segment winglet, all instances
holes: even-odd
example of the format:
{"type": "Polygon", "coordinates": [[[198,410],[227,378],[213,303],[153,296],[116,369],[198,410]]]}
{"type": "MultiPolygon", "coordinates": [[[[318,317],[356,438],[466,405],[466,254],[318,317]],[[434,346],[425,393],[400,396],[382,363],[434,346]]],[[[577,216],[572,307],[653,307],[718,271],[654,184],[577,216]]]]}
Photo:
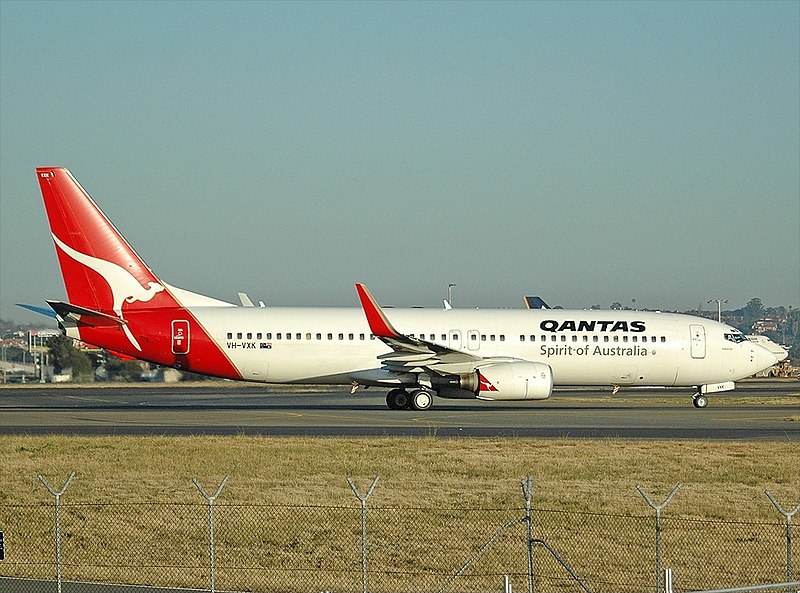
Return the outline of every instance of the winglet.
{"type": "Polygon", "coordinates": [[[364,284],[358,283],[355,286],[371,331],[377,338],[400,338],[401,335],[391,324],[380,307],[364,284]]]}

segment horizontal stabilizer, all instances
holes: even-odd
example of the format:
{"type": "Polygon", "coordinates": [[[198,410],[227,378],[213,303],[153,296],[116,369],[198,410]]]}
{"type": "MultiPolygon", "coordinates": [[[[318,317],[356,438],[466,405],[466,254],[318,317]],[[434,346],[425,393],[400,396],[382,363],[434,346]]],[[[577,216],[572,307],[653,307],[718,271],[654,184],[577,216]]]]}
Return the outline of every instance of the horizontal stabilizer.
{"type": "Polygon", "coordinates": [[[63,319],[69,319],[80,325],[84,325],[92,327],[104,327],[123,326],[127,324],[127,321],[117,316],[58,301],[47,301],[48,305],[54,310],[57,315],[63,319]]]}
{"type": "Polygon", "coordinates": [[[40,314],[47,316],[51,318],[55,318],[57,316],[53,310],[42,307],[34,306],[35,305],[22,304],[18,303],[17,306],[34,312],[40,314]]]}

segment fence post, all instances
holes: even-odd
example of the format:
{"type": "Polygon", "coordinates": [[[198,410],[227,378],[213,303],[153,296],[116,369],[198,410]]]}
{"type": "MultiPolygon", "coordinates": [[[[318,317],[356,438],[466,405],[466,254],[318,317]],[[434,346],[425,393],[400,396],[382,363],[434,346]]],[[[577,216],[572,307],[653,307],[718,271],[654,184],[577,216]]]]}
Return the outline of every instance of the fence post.
{"type": "Polygon", "coordinates": [[[373,481],[366,494],[362,495],[352,479],[348,476],[347,480],[355,496],[360,500],[361,506],[362,545],[362,589],[363,593],[368,593],[367,562],[367,537],[366,514],[366,504],[374,489],[380,477],[376,476],[373,481]]]}
{"type": "Polygon", "coordinates": [[[60,516],[60,498],[64,493],[70,484],[76,473],[72,471],[60,490],[56,491],[42,474],[38,474],[37,477],[51,494],[55,497],[55,518],[56,540],[56,557],[57,579],[57,592],[61,593],[62,585],[61,554],[60,516]]]}
{"type": "Polygon", "coordinates": [[[529,593],[534,593],[534,575],[533,552],[532,523],[532,489],[533,485],[531,476],[527,476],[527,479],[521,481],[522,490],[526,503],[526,513],[525,517],[526,525],[527,547],[528,575],[529,593]]]}
{"type": "Polygon", "coordinates": [[[646,493],[640,485],[636,485],[636,488],[643,497],[649,506],[656,511],[656,593],[661,593],[663,589],[662,561],[661,512],[670,502],[680,489],[682,485],[677,484],[664,502],[659,505],[655,504],[648,494],[646,493]]]}
{"type": "Polygon", "coordinates": [[[786,529],[787,569],[787,582],[792,582],[793,580],[792,534],[791,525],[791,521],[794,514],[800,510],[800,504],[797,505],[792,511],[788,512],[782,508],[782,507],[769,490],[764,491],[772,503],[781,514],[783,514],[786,520],[786,529]]]}
{"type": "Polygon", "coordinates": [[[674,593],[673,586],[673,576],[671,568],[664,568],[665,580],[665,593],[674,593]]]}
{"type": "Polygon", "coordinates": [[[191,478],[200,493],[208,501],[209,515],[209,538],[210,560],[210,581],[211,593],[215,593],[215,558],[214,505],[215,501],[220,495],[230,476],[226,475],[213,496],[208,495],[196,477],[191,478]]]}

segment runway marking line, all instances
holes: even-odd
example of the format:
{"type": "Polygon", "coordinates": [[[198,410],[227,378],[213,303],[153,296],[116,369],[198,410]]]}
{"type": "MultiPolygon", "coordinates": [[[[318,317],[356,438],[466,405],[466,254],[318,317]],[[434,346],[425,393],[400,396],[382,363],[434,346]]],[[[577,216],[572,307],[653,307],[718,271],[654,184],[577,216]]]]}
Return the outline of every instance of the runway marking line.
{"type": "Polygon", "coordinates": [[[118,400],[110,400],[99,398],[91,398],[78,396],[68,395],[64,395],[65,399],[72,399],[82,401],[92,402],[113,403],[119,403],[127,405],[129,403],[126,401],[119,402],[118,400]]]}

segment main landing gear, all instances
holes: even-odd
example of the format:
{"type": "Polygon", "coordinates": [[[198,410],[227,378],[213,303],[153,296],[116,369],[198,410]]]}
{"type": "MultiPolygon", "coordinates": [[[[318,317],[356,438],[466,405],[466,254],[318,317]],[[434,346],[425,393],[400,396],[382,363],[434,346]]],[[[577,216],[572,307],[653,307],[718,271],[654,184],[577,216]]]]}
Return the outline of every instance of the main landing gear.
{"type": "Polygon", "coordinates": [[[408,409],[418,411],[423,411],[428,409],[432,406],[433,400],[433,392],[426,389],[416,389],[410,392],[410,393],[403,389],[392,389],[387,394],[386,399],[388,407],[393,410],[408,409]]]}
{"type": "Polygon", "coordinates": [[[708,398],[703,394],[699,392],[693,395],[693,403],[694,407],[699,408],[706,408],[708,405],[708,398]]]}

